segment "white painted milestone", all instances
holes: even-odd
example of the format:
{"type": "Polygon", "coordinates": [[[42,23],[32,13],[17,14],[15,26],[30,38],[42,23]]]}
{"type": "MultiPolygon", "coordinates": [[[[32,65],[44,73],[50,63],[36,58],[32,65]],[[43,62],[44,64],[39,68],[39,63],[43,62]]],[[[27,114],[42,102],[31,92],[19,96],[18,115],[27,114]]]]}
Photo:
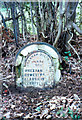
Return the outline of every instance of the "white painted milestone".
{"type": "Polygon", "coordinates": [[[49,55],[48,55],[41,51],[37,51],[33,53],[27,58],[26,57],[26,61],[24,69],[24,73],[23,77],[24,75],[23,79],[24,77],[23,84],[24,82],[24,87],[31,86],[40,87],[42,88],[43,86],[46,87],[50,85],[53,85],[54,74],[55,70],[53,64],[53,62],[49,55]]]}
{"type": "Polygon", "coordinates": [[[19,53],[16,58],[16,63],[17,77],[16,82],[17,86],[20,86],[26,88],[30,86],[42,88],[47,87],[51,87],[60,80],[61,74],[61,73],[59,69],[59,57],[57,51],[52,47],[48,44],[44,43],[32,43],[34,44],[30,44],[26,46],[19,51],[19,53]]]}

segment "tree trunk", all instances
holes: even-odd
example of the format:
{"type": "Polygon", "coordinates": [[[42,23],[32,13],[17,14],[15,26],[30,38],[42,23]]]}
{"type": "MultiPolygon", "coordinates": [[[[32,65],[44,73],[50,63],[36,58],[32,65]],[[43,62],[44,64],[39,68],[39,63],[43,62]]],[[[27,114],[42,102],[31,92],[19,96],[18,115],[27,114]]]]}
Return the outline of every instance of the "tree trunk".
{"type": "MultiPolygon", "coordinates": [[[[68,31],[73,32],[74,31],[72,25],[73,22],[75,22],[76,14],[76,10],[78,3],[79,2],[69,2],[68,5],[66,13],[66,24],[65,25],[68,31]]],[[[70,39],[70,34],[67,34],[66,37],[66,44],[68,51],[70,48],[68,44],[68,40],[70,39]]]]}
{"type": "MultiPolygon", "coordinates": [[[[0,67],[0,119],[2,119],[3,110],[1,108],[3,107],[2,100],[2,90],[3,78],[2,80],[3,76],[3,75],[1,66],[0,67]]],[[[2,20],[1,19],[2,19],[0,15],[0,63],[1,65],[2,60],[2,20]]]]}
{"type": "Polygon", "coordinates": [[[6,28],[6,25],[4,17],[0,11],[1,18],[2,16],[2,21],[5,28],[6,28]]]}
{"type": "Polygon", "coordinates": [[[18,45],[18,37],[17,33],[18,33],[17,29],[17,25],[16,22],[17,22],[15,18],[15,2],[12,2],[11,5],[11,12],[13,20],[13,25],[14,33],[16,44],[17,47],[18,45]]]}
{"type": "MultiPolygon", "coordinates": [[[[19,16],[16,20],[17,31],[17,35],[19,38],[19,32],[20,34],[19,29],[19,21],[18,23],[19,16]]],[[[17,10],[15,5],[15,11],[17,17],[18,15],[17,10]]]]}
{"type": "Polygon", "coordinates": [[[30,7],[31,19],[32,29],[34,35],[35,33],[33,23],[33,18],[32,9],[32,5],[30,1],[30,7]]]}
{"type": "Polygon", "coordinates": [[[27,34],[27,27],[26,20],[23,10],[23,3],[19,3],[20,7],[20,9],[22,16],[22,24],[23,26],[21,27],[25,28],[21,30],[23,30],[22,33],[23,31],[23,36],[24,38],[27,34]],[[24,22],[24,26],[23,24],[24,22]]]}
{"type": "Polygon", "coordinates": [[[41,27],[40,22],[40,15],[39,14],[38,3],[36,2],[33,3],[34,6],[36,19],[36,23],[37,33],[37,40],[38,42],[40,38],[39,37],[39,32],[41,27]]]}

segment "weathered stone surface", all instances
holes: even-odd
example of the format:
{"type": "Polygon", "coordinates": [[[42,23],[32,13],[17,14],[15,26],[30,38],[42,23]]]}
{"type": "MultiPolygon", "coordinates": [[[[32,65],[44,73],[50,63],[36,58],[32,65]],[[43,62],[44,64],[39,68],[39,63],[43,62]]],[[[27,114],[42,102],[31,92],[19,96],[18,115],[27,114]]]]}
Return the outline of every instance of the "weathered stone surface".
{"type": "Polygon", "coordinates": [[[19,66],[20,65],[22,61],[22,57],[19,55],[18,55],[15,66],[19,66]]]}
{"type": "Polygon", "coordinates": [[[41,87],[46,87],[50,85],[53,85],[54,75],[55,70],[54,69],[53,65],[52,60],[48,55],[41,51],[38,51],[30,55],[25,64],[26,64],[26,67],[24,67],[23,75],[24,77],[23,81],[24,85],[24,87],[31,86],[39,87],[43,88],[41,87]]]}
{"type": "Polygon", "coordinates": [[[61,74],[60,70],[57,69],[55,73],[54,79],[55,77],[55,81],[57,84],[60,79],[61,75],[61,74]]]}
{"type": "Polygon", "coordinates": [[[61,74],[60,70],[58,69],[59,67],[59,58],[58,54],[55,49],[51,46],[47,44],[43,43],[35,44],[36,43],[29,45],[28,45],[20,50],[18,57],[17,55],[16,66],[18,66],[17,71],[18,72],[17,75],[17,82],[16,82],[18,86],[22,86],[26,88],[26,87],[30,86],[42,88],[47,87],[51,87],[60,80],[61,74]],[[19,55],[22,54],[22,56],[19,55]]]}
{"type": "Polygon", "coordinates": [[[39,47],[38,48],[47,52],[54,58],[57,58],[58,60],[58,53],[57,55],[56,51],[54,51],[51,47],[44,45],[39,45],[39,47]]]}
{"type": "Polygon", "coordinates": [[[20,86],[21,86],[22,82],[22,78],[20,77],[21,78],[17,78],[17,85],[20,86]]]}
{"type": "Polygon", "coordinates": [[[29,46],[22,50],[21,53],[23,56],[27,56],[29,52],[30,53],[34,51],[38,50],[38,45],[32,45],[30,46],[29,46]]]}

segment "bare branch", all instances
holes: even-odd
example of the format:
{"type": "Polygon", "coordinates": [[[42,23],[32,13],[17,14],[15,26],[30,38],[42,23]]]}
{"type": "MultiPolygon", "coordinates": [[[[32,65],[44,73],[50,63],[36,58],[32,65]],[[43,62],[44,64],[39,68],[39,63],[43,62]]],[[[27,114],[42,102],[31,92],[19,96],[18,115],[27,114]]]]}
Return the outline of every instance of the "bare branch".
{"type": "Polygon", "coordinates": [[[80,59],[80,57],[75,49],[70,43],[70,41],[71,41],[73,37],[73,33],[70,33],[71,35],[70,39],[68,41],[69,46],[71,47],[78,57],[79,61],[80,59]]]}
{"type": "Polygon", "coordinates": [[[76,10],[78,3],[79,2],[75,2],[74,5],[75,3],[74,8],[70,17],[71,18],[76,10]]]}
{"type": "Polygon", "coordinates": [[[30,6],[31,18],[32,27],[32,31],[35,32],[33,24],[33,18],[32,9],[32,5],[30,1],[30,6]]]}
{"type": "Polygon", "coordinates": [[[39,32],[41,33],[42,33],[42,34],[44,38],[48,38],[48,36],[45,36],[43,32],[39,32]]]}
{"type": "Polygon", "coordinates": [[[4,17],[2,13],[0,11],[1,18],[2,16],[2,21],[4,25],[5,29],[6,27],[6,25],[4,17]]]}
{"type": "MultiPolygon", "coordinates": [[[[13,20],[13,18],[6,18],[4,21],[6,22],[7,21],[13,20]]],[[[18,15],[14,18],[17,19],[21,16],[23,15],[21,14],[19,15],[18,15]]]]}
{"type": "Polygon", "coordinates": [[[73,28],[80,34],[82,35],[82,30],[80,30],[78,26],[74,23],[72,23],[73,28]]]}
{"type": "Polygon", "coordinates": [[[60,2],[60,17],[58,29],[58,33],[55,40],[53,44],[53,46],[55,46],[60,37],[62,28],[62,17],[61,12],[62,14],[62,2],[60,2]]]}
{"type": "Polygon", "coordinates": [[[59,6],[59,2],[58,1],[55,9],[56,12],[59,6]]]}
{"type": "Polygon", "coordinates": [[[62,16],[66,13],[69,1],[69,0],[66,2],[66,4],[65,8],[62,14],[62,16]]]}

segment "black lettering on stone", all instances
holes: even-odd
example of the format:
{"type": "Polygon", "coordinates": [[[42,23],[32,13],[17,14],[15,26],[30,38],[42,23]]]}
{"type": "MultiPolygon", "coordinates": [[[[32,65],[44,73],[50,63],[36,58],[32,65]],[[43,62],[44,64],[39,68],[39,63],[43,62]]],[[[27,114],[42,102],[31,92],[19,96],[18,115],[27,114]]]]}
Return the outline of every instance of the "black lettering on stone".
{"type": "Polygon", "coordinates": [[[29,75],[32,76],[32,74],[29,75]]]}

